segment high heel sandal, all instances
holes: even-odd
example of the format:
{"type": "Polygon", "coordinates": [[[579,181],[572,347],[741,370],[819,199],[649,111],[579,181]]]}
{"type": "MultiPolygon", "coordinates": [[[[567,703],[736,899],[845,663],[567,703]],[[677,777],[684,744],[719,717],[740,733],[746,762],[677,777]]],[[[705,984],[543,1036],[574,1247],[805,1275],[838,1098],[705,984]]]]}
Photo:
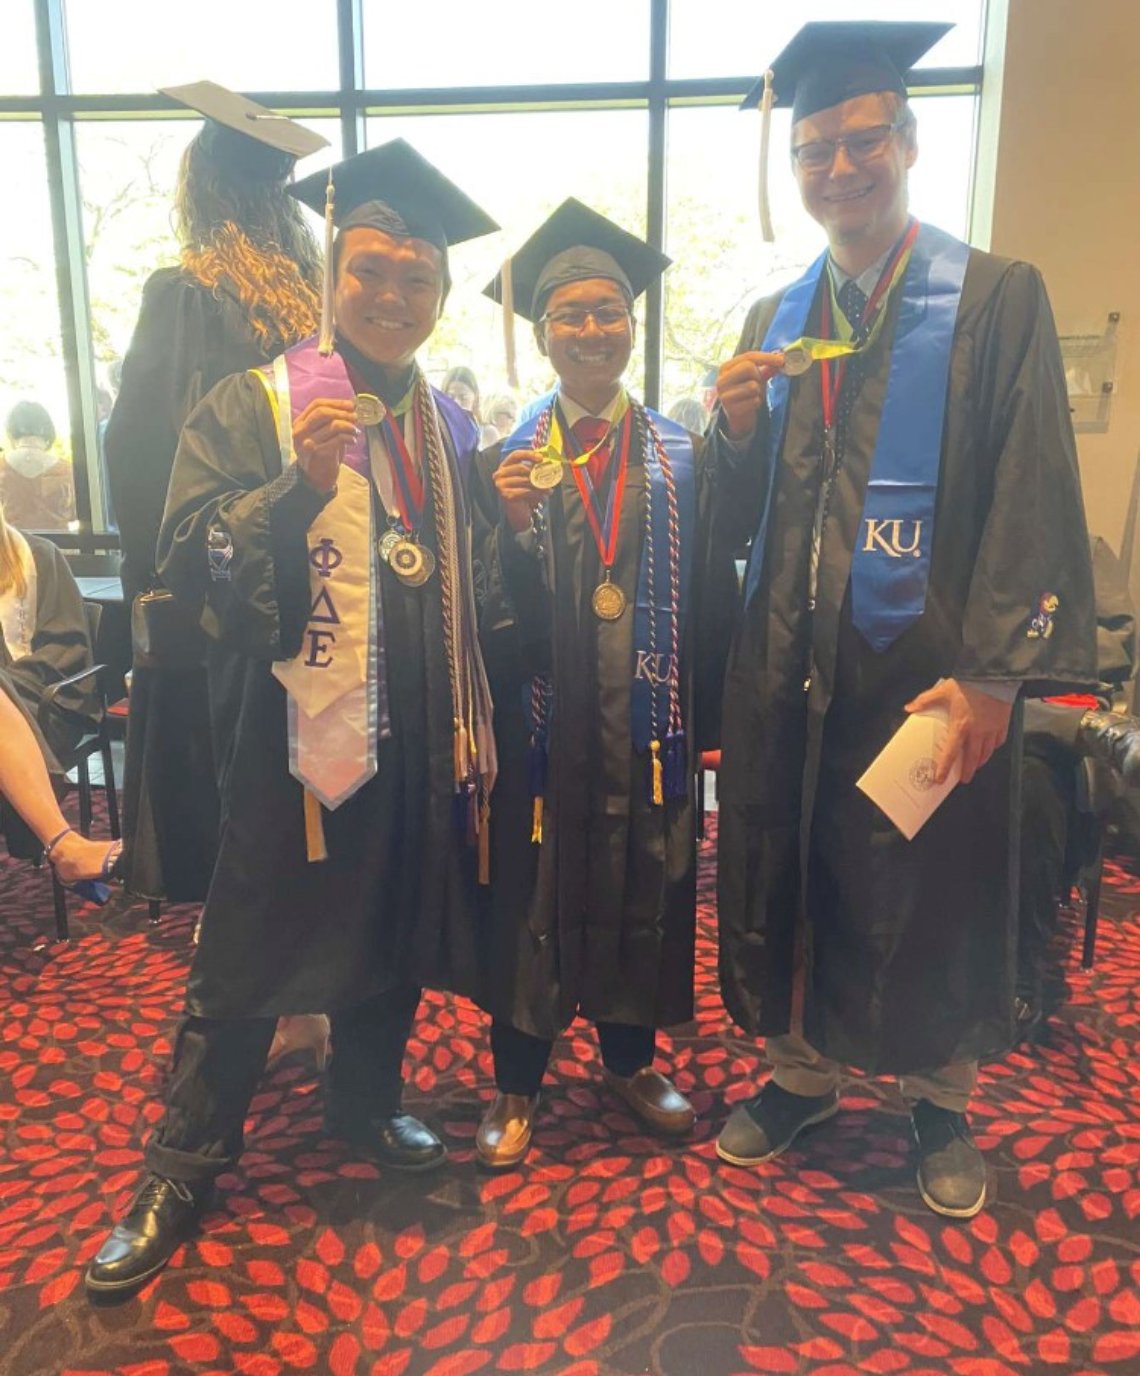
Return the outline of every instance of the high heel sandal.
{"type": "Polygon", "coordinates": [[[54,848],[69,834],[78,834],[75,828],[69,826],[62,830],[44,846],[44,856],[64,888],[85,900],[101,906],[106,904],[110,896],[110,884],[121,881],[121,869],[123,853],[123,844],[121,840],[114,840],[108,844],[100,872],[97,877],[79,879],[68,883],[59,876],[52,855],[54,848]]]}

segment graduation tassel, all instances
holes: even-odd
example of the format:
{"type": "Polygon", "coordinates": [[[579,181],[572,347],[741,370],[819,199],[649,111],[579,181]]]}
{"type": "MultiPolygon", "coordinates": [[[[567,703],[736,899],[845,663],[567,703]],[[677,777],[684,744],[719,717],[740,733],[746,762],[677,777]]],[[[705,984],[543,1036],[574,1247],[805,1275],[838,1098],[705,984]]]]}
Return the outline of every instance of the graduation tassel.
{"type": "Polygon", "coordinates": [[[654,806],[663,806],[664,802],[663,775],[663,768],[660,753],[660,741],[654,740],[650,742],[652,791],[651,799],[654,806]]]}
{"type": "Polygon", "coordinates": [[[489,801],[484,791],[480,789],[478,820],[478,883],[482,886],[490,886],[490,810],[489,801]]]}
{"type": "Polygon", "coordinates": [[[529,752],[529,784],[532,797],[532,828],[531,841],[535,844],[541,844],[543,839],[543,802],[546,783],[548,762],[545,747],[538,740],[536,736],[532,735],[529,752]]]}
{"type": "Polygon", "coordinates": [[[307,787],[303,794],[307,859],[311,864],[327,860],[328,856],[323,826],[323,820],[320,801],[307,787]]]}
{"type": "Polygon", "coordinates": [[[334,216],[334,189],[332,171],[330,167],[326,193],[325,216],[324,268],[322,287],[322,297],[318,347],[320,355],[327,357],[333,353],[334,319],[333,246],[335,233],[334,216]]]}
{"type": "Polygon", "coordinates": [[[763,240],[767,243],[774,243],[774,235],[769,198],[769,153],[771,126],[771,115],[774,97],[773,80],[773,71],[769,69],[765,72],[763,93],[760,105],[761,125],[759,164],[759,214],[763,240]]]}
{"type": "Polygon", "coordinates": [[[532,826],[531,843],[541,845],[543,838],[543,798],[540,794],[534,797],[532,807],[532,826]]]}
{"type": "Polygon", "coordinates": [[[513,303],[513,284],[512,261],[509,256],[504,262],[501,271],[501,299],[505,362],[508,382],[511,388],[517,389],[519,385],[517,365],[515,330],[515,315],[513,303]]]}
{"type": "Polygon", "coordinates": [[[459,717],[454,717],[453,722],[453,765],[454,777],[456,784],[461,784],[466,777],[465,762],[465,741],[466,731],[459,717]]]}

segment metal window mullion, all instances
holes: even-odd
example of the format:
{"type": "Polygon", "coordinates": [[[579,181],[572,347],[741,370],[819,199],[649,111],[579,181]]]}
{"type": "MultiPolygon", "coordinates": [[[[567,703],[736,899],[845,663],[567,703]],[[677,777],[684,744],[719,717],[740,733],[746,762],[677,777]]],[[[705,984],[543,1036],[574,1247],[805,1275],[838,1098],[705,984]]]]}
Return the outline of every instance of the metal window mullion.
{"type": "Polygon", "coordinates": [[[363,0],[337,0],[340,115],[342,138],[342,158],[348,158],[364,150],[366,146],[365,117],[360,95],[364,85],[363,34],[363,0]]]}
{"type": "MultiPolygon", "coordinates": [[[[650,70],[648,112],[647,208],[646,219],[647,241],[660,250],[664,245],[666,204],[666,121],[667,117],[666,72],[668,33],[668,0],[651,0],[650,29],[650,70]]],[[[664,328],[663,323],[664,290],[662,279],[658,278],[647,290],[645,312],[645,362],[644,395],[647,404],[655,408],[660,406],[664,328]]]]}
{"type": "Polygon", "coordinates": [[[69,76],[62,0],[35,0],[38,58],[43,102],[43,124],[61,333],[62,354],[68,400],[76,510],[81,533],[94,531],[96,511],[103,527],[103,478],[97,460],[95,382],[90,309],[84,247],[81,197],[74,122],[59,106],[58,97],[69,92],[69,76]]]}

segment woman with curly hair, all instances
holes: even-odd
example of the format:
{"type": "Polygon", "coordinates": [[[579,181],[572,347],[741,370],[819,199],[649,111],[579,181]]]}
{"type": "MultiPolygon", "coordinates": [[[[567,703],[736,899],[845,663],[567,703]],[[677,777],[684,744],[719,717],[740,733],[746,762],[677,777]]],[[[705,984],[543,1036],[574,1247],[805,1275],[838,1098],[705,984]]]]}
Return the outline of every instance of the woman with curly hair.
{"type": "MultiPolygon", "coordinates": [[[[165,92],[208,117],[182,157],[173,213],[182,251],[178,266],[160,269],[146,282],[138,322],[123,365],[121,388],[108,424],[105,445],[107,473],[121,540],[124,594],[130,600],[156,586],[155,548],[179,433],[190,412],[221,378],[262,364],[315,330],[319,319],[321,257],[300,206],[286,191],[297,158],[324,146],[326,139],[210,82],[165,92]]],[[[186,615],[177,664],[137,663],[132,682],[124,796],[127,887],[143,897],[203,901],[215,860],[218,808],[204,665],[190,663],[196,654],[198,608],[180,608],[186,615]]]]}

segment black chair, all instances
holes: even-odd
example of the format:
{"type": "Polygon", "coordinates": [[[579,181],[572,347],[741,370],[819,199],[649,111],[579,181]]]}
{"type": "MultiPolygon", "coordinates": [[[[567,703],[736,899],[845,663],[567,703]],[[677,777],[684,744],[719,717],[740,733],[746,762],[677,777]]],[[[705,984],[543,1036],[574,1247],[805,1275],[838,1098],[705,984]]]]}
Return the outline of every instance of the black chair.
{"type": "MultiPolygon", "coordinates": [[[[38,711],[41,718],[53,713],[67,713],[58,704],[59,696],[70,688],[82,686],[93,679],[98,703],[98,715],[94,726],[86,718],[84,733],[73,747],[59,755],[59,762],[67,772],[75,771],[77,777],[79,808],[79,830],[86,836],[90,834],[93,813],[90,759],[96,752],[101,756],[103,783],[106,792],[109,829],[113,840],[121,837],[120,817],[107,716],[107,699],[104,679],[106,667],[96,660],[102,609],[97,603],[84,602],[89,637],[94,662],[85,669],[53,684],[43,694],[38,711]]],[[[56,933],[60,941],[70,940],[65,889],[52,869],[56,933]]]]}

